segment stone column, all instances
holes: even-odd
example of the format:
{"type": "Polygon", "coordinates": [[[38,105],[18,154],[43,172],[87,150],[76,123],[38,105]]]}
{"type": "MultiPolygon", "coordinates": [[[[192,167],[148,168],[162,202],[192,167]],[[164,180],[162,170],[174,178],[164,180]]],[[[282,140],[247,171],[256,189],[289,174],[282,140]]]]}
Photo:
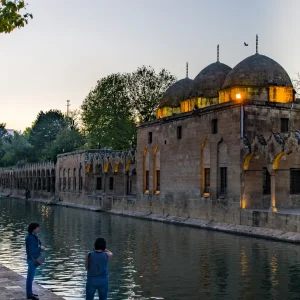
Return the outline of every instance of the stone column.
{"type": "Polygon", "coordinates": [[[274,171],[270,173],[271,179],[271,205],[269,210],[273,212],[278,212],[277,208],[276,207],[276,186],[275,173],[276,175],[275,171],[274,171]]]}

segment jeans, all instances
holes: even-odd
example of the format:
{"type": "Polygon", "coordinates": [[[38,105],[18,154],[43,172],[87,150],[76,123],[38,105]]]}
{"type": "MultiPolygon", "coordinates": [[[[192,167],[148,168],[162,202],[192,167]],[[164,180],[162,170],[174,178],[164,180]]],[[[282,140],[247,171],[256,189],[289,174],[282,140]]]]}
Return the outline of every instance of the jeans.
{"type": "Polygon", "coordinates": [[[89,278],[87,279],[86,288],[86,300],[93,300],[96,290],[98,291],[99,299],[100,300],[107,300],[108,290],[108,278],[100,278],[94,277],[96,278],[89,278]]]}
{"type": "Polygon", "coordinates": [[[26,291],[27,297],[31,297],[33,293],[32,290],[32,285],[33,281],[36,271],[37,266],[35,264],[32,260],[29,259],[27,260],[28,268],[26,283],[26,291]]]}

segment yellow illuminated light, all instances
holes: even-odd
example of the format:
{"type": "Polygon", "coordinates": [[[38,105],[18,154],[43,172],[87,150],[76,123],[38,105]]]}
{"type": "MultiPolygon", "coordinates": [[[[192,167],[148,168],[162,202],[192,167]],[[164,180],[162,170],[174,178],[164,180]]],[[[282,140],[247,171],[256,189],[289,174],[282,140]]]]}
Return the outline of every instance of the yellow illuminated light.
{"type": "Polygon", "coordinates": [[[241,99],[241,94],[236,94],[236,99],[241,99]]]}

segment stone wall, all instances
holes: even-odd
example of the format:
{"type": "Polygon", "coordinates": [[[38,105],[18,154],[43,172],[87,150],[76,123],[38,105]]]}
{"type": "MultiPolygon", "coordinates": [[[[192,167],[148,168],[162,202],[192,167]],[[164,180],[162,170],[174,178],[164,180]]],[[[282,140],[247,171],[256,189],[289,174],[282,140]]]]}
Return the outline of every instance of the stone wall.
{"type": "Polygon", "coordinates": [[[235,104],[225,104],[199,111],[175,116],[144,125],[138,128],[137,159],[137,173],[140,174],[137,179],[137,195],[139,200],[157,194],[154,185],[155,181],[154,162],[155,152],[159,151],[160,161],[160,190],[157,196],[160,200],[169,205],[185,206],[185,201],[201,199],[204,194],[204,168],[210,168],[210,179],[209,198],[213,201],[240,202],[240,176],[241,164],[240,157],[241,145],[239,121],[240,117],[240,106],[235,104]],[[227,167],[227,191],[221,195],[220,186],[220,167],[227,167]],[[212,123],[214,119],[218,120],[218,133],[212,134],[212,123]],[[149,169],[149,192],[145,186],[145,174],[149,169]],[[179,125],[183,134],[180,139],[176,136],[179,125]],[[152,134],[152,144],[148,140],[150,131],[152,134]]]}
{"type": "Polygon", "coordinates": [[[81,205],[94,206],[104,210],[111,210],[112,201],[116,199],[121,199],[131,197],[135,197],[135,185],[131,183],[136,181],[135,164],[135,151],[92,150],[87,150],[85,151],[77,151],[60,155],[59,154],[56,166],[56,190],[60,201],[81,205]]]}

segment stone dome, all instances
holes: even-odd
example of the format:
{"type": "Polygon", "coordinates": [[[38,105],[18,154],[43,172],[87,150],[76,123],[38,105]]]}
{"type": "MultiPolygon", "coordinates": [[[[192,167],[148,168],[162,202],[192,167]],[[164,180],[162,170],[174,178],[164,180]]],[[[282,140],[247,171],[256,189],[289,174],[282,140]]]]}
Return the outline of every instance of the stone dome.
{"type": "Polygon", "coordinates": [[[255,54],[245,59],[235,66],[230,72],[226,78],[222,88],[224,89],[235,86],[256,87],[256,86],[261,87],[272,86],[270,85],[278,86],[293,87],[291,80],[289,76],[282,66],[275,61],[268,57],[260,54],[255,54]]]}
{"type": "Polygon", "coordinates": [[[181,104],[179,103],[184,100],[187,92],[193,80],[187,77],[185,78],[180,80],[176,82],[172,85],[170,86],[161,99],[160,102],[159,108],[166,107],[177,107],[181,104]]]}
{"type": "Polygon", "coordinates": [[[209,97],[207,98],[219,97],[218,92],[222,87],[225,79],[228,74],[231,70],[231,68],[225,64],[218,62],[216,62],[209,65],[202,70],[195,78],[192,84],[188,93],[187,98],[200,97],[209,97]]]}

